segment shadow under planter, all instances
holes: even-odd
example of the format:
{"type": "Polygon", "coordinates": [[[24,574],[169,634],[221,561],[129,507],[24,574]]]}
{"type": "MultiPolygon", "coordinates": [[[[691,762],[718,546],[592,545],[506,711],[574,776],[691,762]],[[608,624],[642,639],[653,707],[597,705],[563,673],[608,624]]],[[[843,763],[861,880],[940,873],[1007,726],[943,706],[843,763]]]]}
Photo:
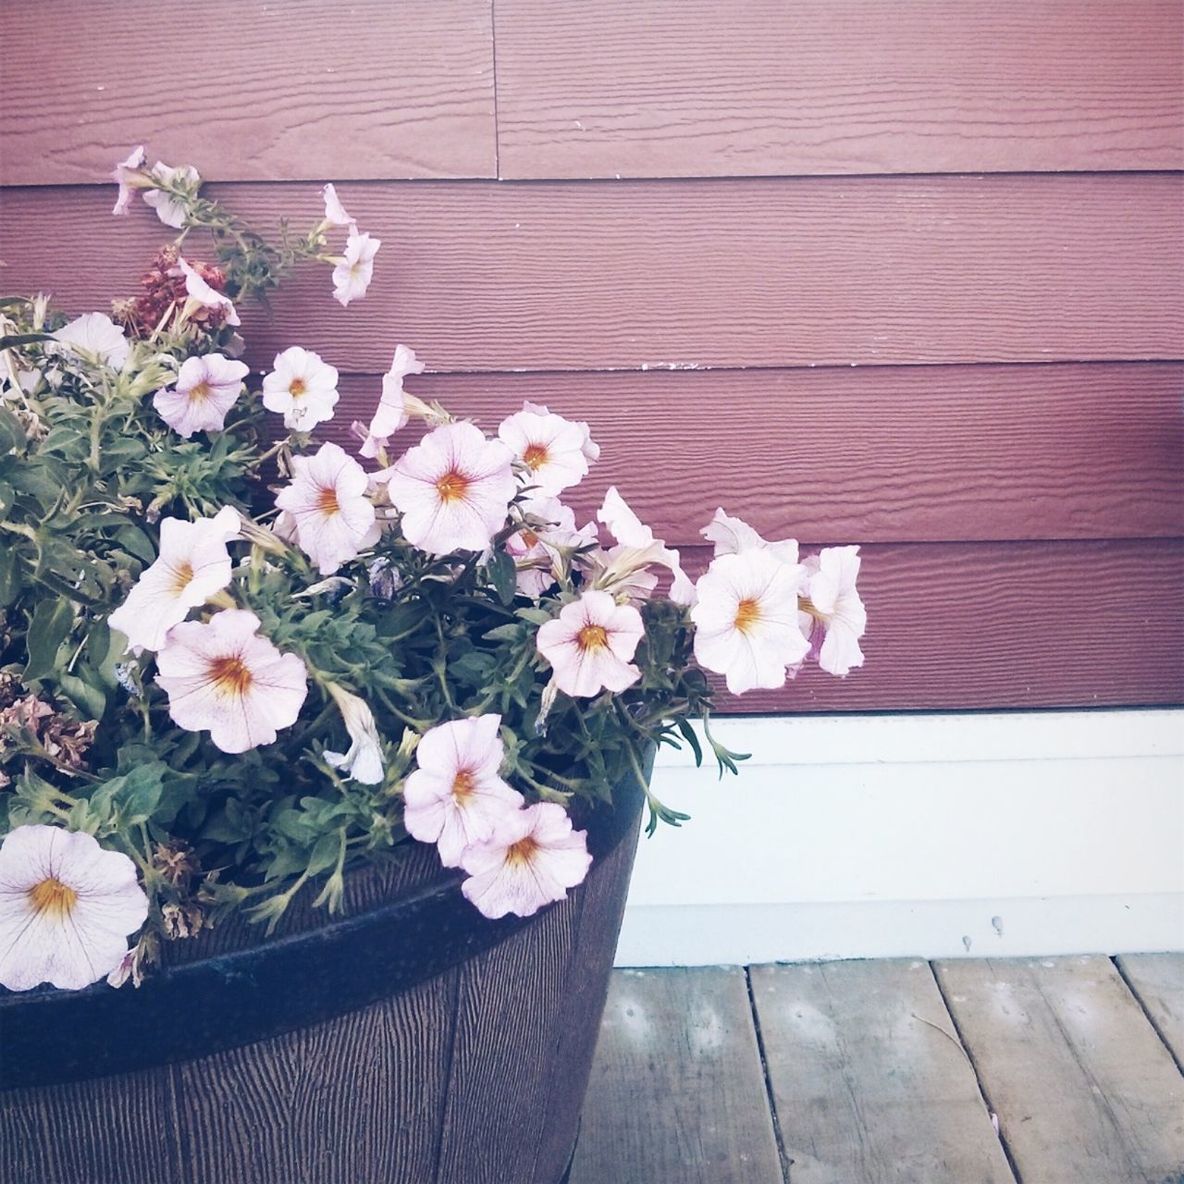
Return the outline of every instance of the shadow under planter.
{"type": "Polygon", "coordinates": [[[572,1155],[635,853],[643,793],[634,785],[618,790],[616,809],[592,814],[585,824],[594,861],[585,883],[531,918],[489,922],[460,895],[460,874],[439,868],[434,849],[409,844],[390,865],[360,869],[347,876],[346,917],[327,923],[308,890],[295,899],[277,936],[262,941],[259,928],[235,922],[168,947],[171,960],[137,990],[98,984],[79,992],[0,993],[0,1184],[560,1184],[572,1155]]]}

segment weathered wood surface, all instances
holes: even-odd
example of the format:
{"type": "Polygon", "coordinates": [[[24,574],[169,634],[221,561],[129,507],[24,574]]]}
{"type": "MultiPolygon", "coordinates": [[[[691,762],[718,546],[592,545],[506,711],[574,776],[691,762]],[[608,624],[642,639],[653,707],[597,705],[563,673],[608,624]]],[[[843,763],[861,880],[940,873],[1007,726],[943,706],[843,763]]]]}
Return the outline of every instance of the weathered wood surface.
{"type": "Polygon", "coordinates": [[[1172,1052],[1178,1065],[1184,1066],[1184,953],[1152,953],[1148,954],[1130,954],[1119,956],[1117,962],[1126,981],[1148,1014],[1158,1033],[1172,1052]]]}
{"type": "Polygon", "coordinates": [[[1121,5],[1093,0],[1015,0],[987,5],[881,0],[760,0],[727,7],[726,17],[712,0],[669,0],[644,4],[613,0],[589,6],[542,0],[497,0],[496,15],[501,172],[505,177],[662,177],[839,173],[1171,169],[1184,165],[1184,10],[1172,0],[1121,5]]]}
{"type": "Polygon", "coordinates": [[[1184,1078],[1108,958],[1095,956],[1001,962],[970,960],[939,963],[935,970],[952,1014],[979,1075],[987,1101],[999,1116],[1002,1135],[1022,1180],[1050,1184],[1174,1184],[1184,1172],[1184,1078]]]}
{"type": "MultiPolygon", "coordinates": [[[[712,181],[569,184],[351,184],[340,194],[359,224],[383,240],[369,295],[346,310],[333,303],[328,265],[306,269],[276,301],[273,321],[250,309],[243,328],[257,361],[294,342],[333,356],[341,369],[379,373],[388,367],[396,333],[439,370],[585,369],[1179,358],[1184,327],[1184,177],[1162,174],[712,181]]],[[[4,191],[0,243],[7,292],[49,287],[74,312],[104,307],[114,293],[134,291],[140,273],[167,234],[146,207],[127,218],[110,217],[113,186],[58,189],[17,188],[4,191]]],[[[317,185],[244,184],[224,193],[245,216],[265,224],[286,213],[297,226],[323,215],[317,185]]]]}
{"type": "Polygon", "coordinates": [[[783,1180],[742,968],[701,968],[617,971],[613,976],[570,1184],[780,1184],[783,1180]]]}
{"type": "MultiPolygon", "coordinates": [[[[422,376],[408,380],[408,389],[473,418],[489,433],[527,399],[589,424],[603,454],[583,483],[564,496],[582,522],[593,517],[608,485],[618,485],[642,519],[673,545],[702,544],[699,532],[721,504],[771,538],[796,537],[804,543],[854,538],[868,543],[1184,536],[1180,472],[1184,458],[1183,367],[1175,362],[1089,365],[906,367],[680,372],[422,376]]],[[[346,375],[335,419],[318,433],[356,452],[349,424],[370,419],[382,388],[377,376],[346,375]]],[[[400,449],[416,438],[411,431],[393,441],[400,449]]]]}
{"type": "MultiPolygon", "coordinates": [[[[1116,541],[1102,542],[889,545],[864,547],[859,585],[866,604],[873,606],[863,647],[867,664],[839,680],[810,667],[780,691],[754,691],[738,699],[720,695],[720,704],[727,712],[906,710],[1177,703],[1184,699],[1184,543],[1116,541]]],[[[684,555],[692,572],[703,568],[710,553],[698,549],[684,555]]]]}
{"type": "Polygon", "coordinates": [[[752,998],[781,1135],[793,1184],[920,1184],[926,1182],[1014,1184],[1014,1179],[982,1098],[973,1069],[959,1041],[927,962],[900,960],[752,967],[752,998]]]}
{"type": "Polygon", "coordinates": [[[135,144],[145,143],[153,160],[194,164],[211,179],[320,179],[496,176],[496,143],[491,0],[364,0],[329,7],[314,0],[285,0],[281,5],[205,0],[199,18],[181,0],[122,0],[116,21],[107,5],[46,0],[36,4],[4,4],[0,11],[0,39],[5,45],[5,100],[0,113],[0,179],[5,184],[72,184],[103,180],[135,144]]]}

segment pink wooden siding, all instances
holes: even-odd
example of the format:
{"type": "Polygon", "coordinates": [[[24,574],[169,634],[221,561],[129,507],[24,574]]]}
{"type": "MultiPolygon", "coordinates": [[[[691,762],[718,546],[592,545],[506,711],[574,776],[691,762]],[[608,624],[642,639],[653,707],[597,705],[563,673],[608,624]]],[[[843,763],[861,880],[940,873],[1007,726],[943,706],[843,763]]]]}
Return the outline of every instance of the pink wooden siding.
{"type": "Polygon", "coordinates": [[[724,10],[703,0],[605,0],[595,5],[533,0],[208,2],[191,28],[180,3],[140,0],[110,9],[64,1],[0,9],[6,61],[18,61],[0,115],[0,288],[50,287],[73,312],[130,289],[165,232],[147,211],[113,220],[107,171],[137,141],[170,162],[193,161],[237,207],[258,218],[319,216],[318,180],[336,179],[349,211],[384,242],[370,295],[346,311],[329,301],[327,272],[307,275],[245,322],[256,366],[293,342],[319,350],[343,372],[344,409],[329,435],[370,410],[396,339],[413,344],[431,368],[416,387],[491,426],[527,397],[592,422],[605,458],[574,502],[587,513],[610,482],[700,570],[708,558],[697,531],[720,503],[770,535],[864,544],[868,665],[841,683],[809,673],[783,691],[730,702],[729,710],[846,710],[1144,705],[1184,701],[1184,363],[1184,7],[1155,0],[1017,0],[984,6],[937,0],[745,0],[724,10]],[[202,86],[188,86],[171,64],[179,51],[200,70],[202,86]]]}

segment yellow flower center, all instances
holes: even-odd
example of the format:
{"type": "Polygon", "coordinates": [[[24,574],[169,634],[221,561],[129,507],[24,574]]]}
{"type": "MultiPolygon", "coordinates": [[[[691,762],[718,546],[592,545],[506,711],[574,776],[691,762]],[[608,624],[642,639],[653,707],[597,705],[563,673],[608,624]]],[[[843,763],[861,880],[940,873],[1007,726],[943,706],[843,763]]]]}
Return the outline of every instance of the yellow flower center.
{"type": "Polygon", "coordinates": [[[291,381],[289,388],[290,395],[294,398],[300,398],[306,394],[306,385],[303,379],[296,378],[291,381]]]}
{"type": "Polygon", "coordinates": [[[28,897],[33,908],[38,914],[47,912],[55,918],[64,919],[70,915],[78,899],[77,892],[56,878],[51,876],[34,885],[28,892],[28,897]]]}
{"type": "Polygon", "coordinates": [[[473,775],[470,771],[462,769],[456,773],[452,788],[453,797],[459,802],[467,800],[474,792],[475,788],[473,775]]]}
{"type": "Polygon", "coordinates": [[[463,499],[470,484],[469,478],[454,469],[446,473],[437,480],[436,487],[441,500],[446,504],[463,499]]]}
{"type": "Polygon", "coordinates": [[[577,635],[577,644],[582,651],[587,652],[607,647],[608,637],[606,629],[600,625],[590,624],[584,626],[577,635]]]}
{"type": "Polygon", "coordinates": [[[194,572],[191,564],[187,560],[172,569],[173,573],[172,590],[177,595],[182,593],[194,577],[194,572]]]}
{"type": "Polygon", "coordinates": [[[749,598],[740,601],[737,607],[734,624],[736,629],[745,633],[760,620],[761,612],[759,604],[756,600],[749,598]]]}
{"type": "Polygon", "coordinates": [[[537,534],[527,529],[523,529],[521,536],[523,543],[527,549],[535,547],[539,543],[539,538],[537,534]]]}
{"type": "Polygon", "coordinates": [[[204,402],[210,397],[212,393],[209,382],[201,381],[193,386],[188,393],[191,402],[204,402]]]}
{"type": "Polygon", "coordinates": [[[509,846],[507,850],[505,860],[506,864],[512,867],[530,863],[538,845],[532,837],[528,836],[509,846]]]}
{"type": "Polygon", "coordinates": [[[238,696],[243,695],[253,683],[253,674],[238,655],[228,655],[211,661],[209,667],[209,678],[222,693],[238,696]]]}
{"type": "Polygon", "coordinates": [[[532,443],[526,448],[523,458],[525,464],[532,472],[536,471],[548,462],[549,456],[546,446],[542,444],[532,443]]]}
{"type": "Polygon", "coordinates": [[[320,487],[317,500],[317,510],[326,515],[332,515],[341,511],[335,488],[331,487],[320,487]]]}

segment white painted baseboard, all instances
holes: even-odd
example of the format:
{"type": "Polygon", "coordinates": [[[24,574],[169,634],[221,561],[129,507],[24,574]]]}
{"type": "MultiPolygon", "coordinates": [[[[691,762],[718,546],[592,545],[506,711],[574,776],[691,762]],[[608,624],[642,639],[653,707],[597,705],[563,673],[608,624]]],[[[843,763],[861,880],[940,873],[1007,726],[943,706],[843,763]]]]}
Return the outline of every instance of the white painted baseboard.
{"type": "Polygon", "coordinates": [[[718,781],[713,769],[696,770],[687,755],[663,751],[652,784],[661,800],[694,816],[679,832],[663,826],[652,840],[642,840],[617,958],[618,965],[685,965],[871,956],[1003,956],[1184,948],[1184,712],[1157,710],[906,716],[763,717],[719,721],[714,730],[730,747],[755,753],[738,777],[718,781]]]}

